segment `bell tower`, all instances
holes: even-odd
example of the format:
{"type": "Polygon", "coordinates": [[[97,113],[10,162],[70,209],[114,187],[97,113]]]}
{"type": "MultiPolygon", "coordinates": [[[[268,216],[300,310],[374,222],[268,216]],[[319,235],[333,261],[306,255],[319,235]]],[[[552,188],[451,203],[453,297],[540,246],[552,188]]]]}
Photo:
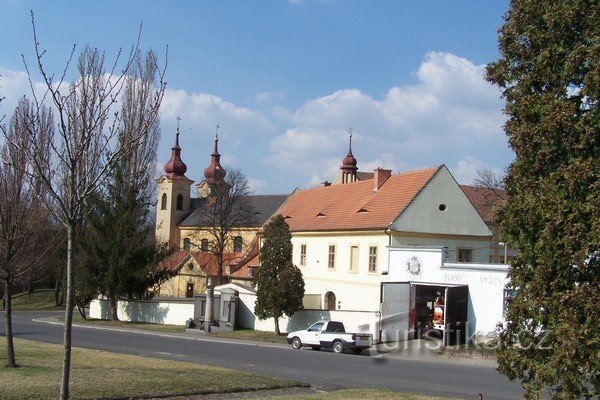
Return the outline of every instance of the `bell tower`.
{"type": "Polygon", "coordinates": [[[193,182],[184,175],[187,170],[187,166],[181,159],[181,149],[179,145],[179,121],[176,133],[175,143],[171,150],[171,157],[164,167],[165,174],[160,177],[157,181],[158,186],[157,191],[158,195],[156,213],[156,238],[159,243],[168,243],[168,245],[175,248],[179,248],[180,244],[180,235],[177,225],[185,215],[190,212],[190,189],[193,182]]]}
{"type": "Polygon", "coordinates": [[[215,194],[215,189],[222,185],[227,185],[224,179],[227,171],[220,164],[220,156],[218,149],[218,131],[220,127],[218,124],[216,126],[217,130],[214,141],[214,149],[211,155],[211,162],[208,167],[204,171],[204,179],[197,185],[198,193],[201,198],[205,198],[215,194]]]}

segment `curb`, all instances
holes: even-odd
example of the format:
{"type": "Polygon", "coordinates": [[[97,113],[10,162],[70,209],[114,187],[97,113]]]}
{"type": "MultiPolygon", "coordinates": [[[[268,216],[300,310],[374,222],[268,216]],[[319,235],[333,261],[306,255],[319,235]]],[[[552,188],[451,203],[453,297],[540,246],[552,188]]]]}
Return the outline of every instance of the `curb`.
{"type": "MultiPolygon", "coordinates": [[[[288,345],[269,342],[264,342],[241,339],[236,339],[213,337],[201,337],[205,335],[203,332],[193,333],[187,331],[184,333],[167,333],[157,332],[139,329],[127,328],[105,327],[84,324],[72,323],[73,327],[88,329],[104,330],[117,332],[156,336],[161,337],[199,341],[216,342],[232,344],[240,344],[250,346],[277,348],[288,348],[288,345]]],[[[57,325],[64,326],[64,322],[57,321],[52,317],[46,317],[44,318],[33,318],[32,321],[38,323],[44,323],[52,325],[57,325]]]]}

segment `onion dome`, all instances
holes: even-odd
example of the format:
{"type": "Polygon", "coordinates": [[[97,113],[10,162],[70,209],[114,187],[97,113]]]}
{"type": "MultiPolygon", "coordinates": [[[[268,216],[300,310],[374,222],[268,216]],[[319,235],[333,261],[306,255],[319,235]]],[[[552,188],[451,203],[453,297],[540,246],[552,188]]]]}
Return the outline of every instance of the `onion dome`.
{"type": "Polygon", "coordinates": [[[215,141],[214,150],[211,156],[211,162],[209,166],[204,170],[205,181],[209,183],[214,183],[221,182],[225,176],[226,172],[220,164],[220,155],[218,151],[218,132],[215,136],[215,141]]]}
{"type": "Polygon", "coordinates": [[[349,149],[347,155],[343,159],[341,168],[342,174],[342,183],[348,183],[356,181],[356,172],[358,169],[357,165],[357,161],[352,152],[352,133],[350,133],[349,138],[349,149]]]}
{"type": "Polygon", "coordinates": [[[175,144],[171,149],[172,151],[170,160],[164,165],[164,169],[166,176],[172,179],[182,177],[184,177],[184,175],[187,170],[186,164],[182,161],[180,156],[181,152],[181,148],[179,146],[179,133],[180,135],[179,128],[176,133],[176,137],[175,144]]]}

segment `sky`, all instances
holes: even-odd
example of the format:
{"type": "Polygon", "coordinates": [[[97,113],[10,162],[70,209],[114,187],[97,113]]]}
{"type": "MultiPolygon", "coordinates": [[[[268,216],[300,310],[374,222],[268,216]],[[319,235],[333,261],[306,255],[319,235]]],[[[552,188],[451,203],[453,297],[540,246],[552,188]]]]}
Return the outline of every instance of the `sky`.
{"type": "Polygon", "coordinates": [[[502,174],[514,157],[502,128],[505,119],[499,89],[484,81],[485,65],[498,58],[497,33],[508,5],[507,0],[439,1],[278,0],[262,1],[40,1],[0,0],[0,98],[0,115],[10,116],[20,96],[30,93],[23,57],[31,67],[34,61],[30,10],[34,11],[40,47],[45,50],[44,60],[47,70],[59,75],[74,45],[80,50],[86,44],[106,50],[107,61],[115,58],[119,48],[130,49],[142,24],[141,48],[155,51],[163,61],[167,53],[166,91],[161,108],[161,136],[157,169],[169,159],[179,115],[182,158],[188,167],[187,177],[199,183],[210,160],[217,123],[222,166],[242,169],[254,194],[282,194],[333,180],[348,149],[348,129],[352,129],[352,149],[360,171],[370,171],[378,167],[390,169],[395,173],[445,164],[460,183],[470,184],[483,167],[502,174]]]}

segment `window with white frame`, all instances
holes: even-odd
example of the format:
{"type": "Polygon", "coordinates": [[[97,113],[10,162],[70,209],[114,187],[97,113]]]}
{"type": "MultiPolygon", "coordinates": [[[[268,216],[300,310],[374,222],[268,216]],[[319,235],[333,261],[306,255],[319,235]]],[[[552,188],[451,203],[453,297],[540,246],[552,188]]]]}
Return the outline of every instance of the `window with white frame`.
{"type": "Polygon", "coordinates": [[[350,248],[350,272],[355,273],[359,272],[358,271],[359,257],[359,247],[353,244],[350,248]]]}
{"type": "Polygon", "coordinates": [[[305,244],[301,244],[300,247],[300,265],[302,266],[306,266],[306,259],[307,245],[305,244]]]}
{"type": "Polygon", "coordinates": [[[336,246],[334,245],[329,245],[328,262],[328,269],[335,269],[335,254],[336,246]]]}
{"type": "Polygon", "coordinates": [[[371,273],[376,273],[377,271],[377,250],[378,250],[377,246],[370,246],[369,249],[369,256],[368,271],[371,273]]]}

